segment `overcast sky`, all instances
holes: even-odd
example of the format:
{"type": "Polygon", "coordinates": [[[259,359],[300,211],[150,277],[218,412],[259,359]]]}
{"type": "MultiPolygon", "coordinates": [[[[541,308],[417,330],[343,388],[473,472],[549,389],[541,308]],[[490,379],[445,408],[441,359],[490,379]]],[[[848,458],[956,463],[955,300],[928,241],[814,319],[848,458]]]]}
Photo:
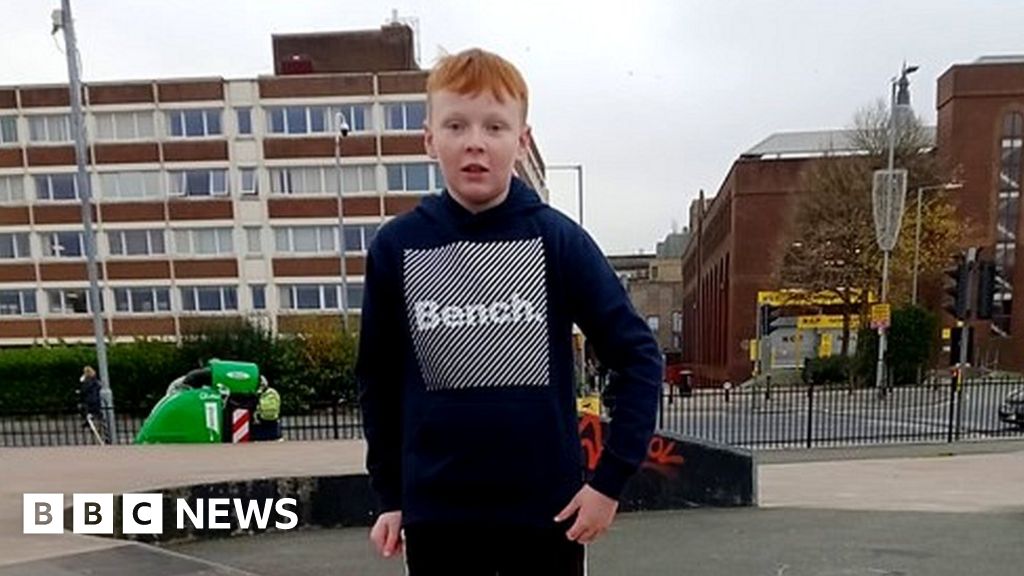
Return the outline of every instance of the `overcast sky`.
{"type": "MultiPolygon", "coordinates": [[[[954,63],[968,63],[983,55],[1024,53],[1024,3],[1019,0],[842,0],[632,0],[625,2],[538,0],[465,1],[279,0],[72,0],[85,81],[207,76],[246,78],[273,73],[270,34],[379,28],[396,8],[400,15],[419,18],[421,65],[430,67],[441,46],[451,52],[475,45],[498,52],[520,66],[531,89],[530,124],[547,163],[582,163],[585,167],[585,224],[607,253],[653,252],[655,244],[676,225],[686,226],[689,205],[701,188],[713,196],[737,156],[773,132],[847,127],[855,110],[887,95],[888,81],[906,60],[921,67],[912,84],[913,105],[926,122],[935,123],[935,80],[954,63]]],[[[60,0],[0,0],[0,85],[66,82],[66,62],[50,34],[50,13],[60,0]]],[[[574,177],[568,173],[550,174],[553,204],[576,216],[574,177]]]]}

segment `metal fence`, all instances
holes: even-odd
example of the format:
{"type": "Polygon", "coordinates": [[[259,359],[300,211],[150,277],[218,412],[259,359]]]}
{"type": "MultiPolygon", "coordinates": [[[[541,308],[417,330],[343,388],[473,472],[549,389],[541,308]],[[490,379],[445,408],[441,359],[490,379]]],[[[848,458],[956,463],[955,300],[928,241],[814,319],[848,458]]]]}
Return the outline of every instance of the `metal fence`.
{"type": "MultiPolygon", "coordinates": [[[[83,415],[76,412],[52,412],[48,413],[0,411],[0,447],[36,447],[99,444],[83,415]]],[[[330,403],[312,406],[302,414],[284,414],[280,417],[282,437],[287,440],[311,440],[356,439],[362,438],[361,418],[357,407],[345,404],[330,403]]],[[[117,411],[115,444],[131,444],[141,429],[146,416],[128,411],[117,411]]]]}
{"type": "MultiPolygon", "coordinates": [[[[959,387],[947,381],[930,385],[897,387],[880,396],[876,389],[851,389],[832,387],[774,387],[697,390],[687,397],[668,387],[661,399],[658,417],[659,428],[706,440],[757,449],[878,444],[906,442],[951,442],[963,439],[1024,437],[1024,426],[1001,422],[998,411],[1011,393],[1024,389],[1024,379],[984,379],[971,380],[959,387]]],[[[0,447],[82,445],[98,443],[80,414],[74,413],[41,414],[0,412],[0,447]]],[[[284,414],[281,418],[282,436],[287,440],[362,439],[361,417],[357,405],[330,403],[311,407],[302,414],[284,414]]],[[[145,416],[123,412],[117,414],[116,443],[130,444],[141,428],[145,416]]]]}
{"type": "Polygon", "coordinates": [[[963,439],[1024,437],[1024,423],[1009,423],[1001,421],[999,412],[1011,393],[1024,389],[1024,380],[1005,378],[972,379],[959,386],[947,380],[927,385],[894,387],[881,394],[874,388],[856,389],[823,386],[749,387],[733,390],[714,389],[694,391],[691,395],[682,395],[675,389],[668,390],[662,397],[659,410],[659,428],[690,436],[753,449],[857,445],[909,442],[951,442],[963,439]]]}

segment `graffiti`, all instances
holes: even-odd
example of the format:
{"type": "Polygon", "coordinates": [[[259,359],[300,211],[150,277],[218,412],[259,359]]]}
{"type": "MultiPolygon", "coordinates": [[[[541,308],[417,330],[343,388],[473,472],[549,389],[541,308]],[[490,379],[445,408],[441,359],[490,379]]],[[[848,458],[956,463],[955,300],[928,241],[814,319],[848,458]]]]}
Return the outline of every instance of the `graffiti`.
{"type": "Polygon", "coordinates": [[[685,460],[683,456],[676,453],[677,443],[660,436],[656,435],[651,440],[649,446],[647,459],[640,465],[644,469],[651,469],[669,478],[675,478],[678,474],[681,467],[685,460]]]}
{"type": "Polygon", "coordinates": [[[603,449],[603,426],[599,416],[591,413],[585,413],[580,420],[580,435],[584,456],[584,464],[588,472],[594,471],[603,449]]]}
{"type": "MultiPolygon", "coordinates": [[[[652,437],[648,446],[647,459],[642,463],[641,468],[652,470],[668,478],[677,478],[681,468],[685,461],[677,442],[656,434],[652,437]]],[[[604,447],[604,424],[598,415],[585,413],[581,417],[579,423],[579,432],[586,470],[591,473],[595,470],[604,447]]]]}

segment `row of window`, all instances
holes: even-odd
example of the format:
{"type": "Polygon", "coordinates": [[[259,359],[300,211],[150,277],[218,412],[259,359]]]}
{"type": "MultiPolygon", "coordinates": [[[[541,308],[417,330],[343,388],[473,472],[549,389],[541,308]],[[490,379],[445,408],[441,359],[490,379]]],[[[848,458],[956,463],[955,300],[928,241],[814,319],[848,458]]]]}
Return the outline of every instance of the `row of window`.
{"type": "MultiPolygon", "coordinates": [[[[271,193],[282,195],[338,195],[339,175],[334,166],[301,166],[269,169],[271,193]]],[[[102,172],[97,174],[93,192],[94,197],[110,200],[133,200],[163,198],[164,192],[161,183],[161,171],[137,171],[102,172]]],[[[230,191],[228,170],[220,168],[206,169],[172,170],[166,172],[166,193],[172,196],[199,197],[227,196],[230,191]]],[[[388,192],[430,192],[444,187],[444,180],[436,164],[429,163],[384,164],[384,175],[388,192]]],[[[73,201],[81,198],[75,173],[35,174],[32,179],[37,201],[73,201]]],[[[342,190],[346,193],[375,193],[379,190],[377,165],[342,166],[340,177],[342,190]]],[[[0,177],[0,203],[24,202],[25,194],[22,175],[0,177]]],[[[237,184],[241,195],[255,195],[259,193],[257,168],[244,167],[239,169],[237,184]]]]}
{"type": "MultiPolygon", "coordinates": [[[[279,307],[283,310],[341,310],[341,284],[290,284],[278,286],[279,307]]],[[[177,289],[181,312],[229,312],[239,310],[236,286],[221,285],[217,286],[182,286],[177,289]]],[[[111,291],[116,312],[128,314],[151,314],[172,311],[171,289],[167,287],[147,287],[114,288],[111,291]]],[[[88,314],[92,311],[87,288],[68,289],[45,289],[43,293],[49,314],[88,314]]],[[[31,289],[0,290],[0,316],[29,316],[38,314],[36,291],[31,289]]],[[[358,309],[362,306],[363,284],[348,284],[346,293],[348,297],[347,308],[358,309]]],[[[253,310],[266,310],[266,287],[262,285],[251,285],[250,289],[253,310]]],[[[106,310],[101,298],[101,311],[106,310]]]]}
{"type": "MultiPolygon", "coordinates": [[[[338,226],[307,225],[303,226],[272,226],[275,252],[303,254],[336,253],[338,249],[338,226]]],[[[235,251],[233,229],[228,227],[174,229],[172,235],[175,253],[181,255],[232,255],[235,251]]],[[[106,230],[109,255],[114,256],[147,256],[168,254],[164,229],[106,230]]],[[[85,255],[84,234],[79,231],[38,232],[43,257],[64,258],[80,258],[85,255]]],[[[33,257],[28,232],[0,233],[0,259],[28,259],[33,257]]],[[[344,228],[345,252],[359,252],[367,250],[378,229],[378,224],[347,224],[344,228]]],[[[262,229],[258,227],[245,227],[246,255],[262,254],[262,229]]]]}
{"type": "MultiPolygon", "coordinates": [[[[267,133],[275,135],[296,135],[336,133],[343,119],[352,133],[372,131],[374,126],[371,104],[346,104],[344,105],[272,106],[265,109],[267,133]]],[[[99,141],[152,140],[157,136],[156,113],[150,110],[137,111],[94,113],[95,127],[94,139],[99,141]]],[[[165,134],[173,138],[186,138],[220,136],[224,133],[222,108],[192,108],[164,112],[165,134]]],[[[422,131],[426,115],[425,103],[421,101],[382,103],[384,131],[422,131]]],[[[39,143],[66,143],[72,141],[70,114],[28,115],[29,141],[39,143]]],[[[19,142],[17,117],[13,115],[0,116],[0,145],[15,145],[19,142]]],[[[252,107],[234,108],[238,135],[252,135],[252,107]]]]}

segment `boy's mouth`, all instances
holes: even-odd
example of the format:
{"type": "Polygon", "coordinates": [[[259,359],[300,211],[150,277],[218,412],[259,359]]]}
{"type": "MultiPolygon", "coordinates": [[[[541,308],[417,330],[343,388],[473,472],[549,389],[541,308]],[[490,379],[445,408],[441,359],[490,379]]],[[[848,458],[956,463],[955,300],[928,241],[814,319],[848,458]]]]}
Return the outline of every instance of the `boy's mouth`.
{"type": "Polygon", "coordinates": [[[460,171],[476,174],[488,172],[488,169],[484,166],[480,164],[469,164],[462,167],[460,171]]]}

